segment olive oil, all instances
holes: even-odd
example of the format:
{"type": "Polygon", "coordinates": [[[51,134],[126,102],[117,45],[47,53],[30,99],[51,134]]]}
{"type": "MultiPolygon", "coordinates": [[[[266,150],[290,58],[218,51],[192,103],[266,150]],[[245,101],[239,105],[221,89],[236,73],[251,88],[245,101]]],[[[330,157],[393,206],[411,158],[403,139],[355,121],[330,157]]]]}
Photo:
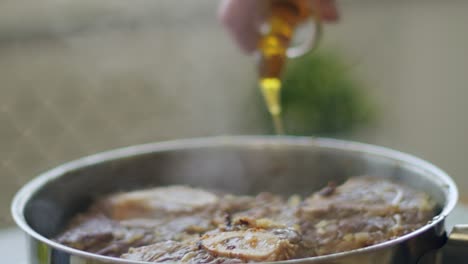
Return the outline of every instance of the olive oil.
{"type": "Polygon", "coordinates": [[[284,128],[281,113],[280,91],[281,89],[281,80],[278,78],[261,78],[260,81],[260,87],[267,106],[267,108],[272,118],[275,131],[278,134],[284,134],[284,128]]]}
{"type": "Polygon", "coordinates": [[[311,13],[310,0],[272,0],[270,6],[270,10],[269,17],[266,24],[266,28],[262,34],[258,44],[259,58],[259,85],[269,112],[272,117],[275,130],[277,134],[284,134],[284,128],[281,113],[281,74],[285,63],[287,59],[287,50],[294,32],[295,27],[309,17],[311,13]]]}

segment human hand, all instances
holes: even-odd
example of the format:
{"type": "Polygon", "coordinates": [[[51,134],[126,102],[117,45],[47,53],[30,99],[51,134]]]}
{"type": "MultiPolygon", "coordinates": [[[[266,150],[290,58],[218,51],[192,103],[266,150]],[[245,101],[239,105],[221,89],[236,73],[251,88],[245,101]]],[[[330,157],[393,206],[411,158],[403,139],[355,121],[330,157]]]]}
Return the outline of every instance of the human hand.
{"type": "MultiPolygon", "coordinates": [[[[219,19],[237,44],[245,53],[252,53],[256,49],[258,40],[260,37],[259,27],[264,21],[267,15],[268,5],[268,0],[223,0],[219,10],[219,19]]],[[[324,22],[333,22],[338,20],[339,15],[334,0],[303,0],[306,1],[310,1],[311,6],[317,6],[321,7],[318,11],[321,19],[324,22]]]]}

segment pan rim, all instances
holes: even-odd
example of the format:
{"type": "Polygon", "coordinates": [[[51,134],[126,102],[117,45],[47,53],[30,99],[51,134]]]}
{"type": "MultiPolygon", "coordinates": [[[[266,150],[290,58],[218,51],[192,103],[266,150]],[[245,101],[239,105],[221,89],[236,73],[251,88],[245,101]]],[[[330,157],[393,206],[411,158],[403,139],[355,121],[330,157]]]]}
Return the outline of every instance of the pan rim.
{"type": "Polygon", "coordinates": [[[300,137],[294,136],[219,136],[211,137],[181,139],[136,145],[102,152],[71,161],[47,171],[41,174],[22,187],[15,196],[11,205],[11,213],[16,224],[29,236],[53,248],[76,256],[104,262],[138,264],[149,263],[140,261],[130,261],[114,257],[108,257],[71,248],[53,241],[36,232],[27,222],[24,216],[26,206],[35,193],[52,181],[71,171],[84,168],[98,164],[120,159],[130,156],[136,156],[161,152],[203,147],[204,148],[214,147],[247,145],[251,146],[274,145],[286,145],[306,147],[314,146],[319,148],[340,150],[377,156],[399,162],[427,172],[431,175],[435,175],[442,185],[446,198],[446,202],[441,211],[431,222],[416,230],[398,238],[367,247],[328,255],[282,261],[273,263],[298,263],[304,261],[312,262],[330,260],[375,251],[398,244],[421,234],[442,222],[454,208],[458,200],[458,190],[452,178],[442,170],[434,165],[418,157],[385,147],[351,141],[326,138],[300,137]]]}

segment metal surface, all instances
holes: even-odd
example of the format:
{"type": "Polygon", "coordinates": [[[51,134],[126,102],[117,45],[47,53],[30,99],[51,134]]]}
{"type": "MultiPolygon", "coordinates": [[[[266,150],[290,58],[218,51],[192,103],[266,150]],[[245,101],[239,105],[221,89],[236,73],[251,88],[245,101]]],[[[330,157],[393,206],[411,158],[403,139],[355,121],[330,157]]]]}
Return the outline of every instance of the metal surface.
{"type": "Polygon", "coordinates": [[[14,199],[12,210],[15,221],[30,237],[30,264],[57,263],[139,263],[87,253],[60,245],[49,239],[61,231],[69,219],[77,212],[84,209],[96,195],[113,192],[169,184],[186,184],[201,187],[216,188],[236,193],[254,194],[260,191],[268,191],[285,194],[306,194],[317,190],[330,181],[343,182],[347,177],[366,174],[398,180],[412,187],[427,192],[441,208],[440,214],[429,224],[411,233],[391,241],[361,249],[326,256],[281,262],[286,263],[325,263],[329,264],[354,263],[376,263],[380,264],[403,263],[416,263],[422,255],[443,245],[446,240],[444,221],[457,202],[457,190],[452,180],[442,171],[430,164],[412,156],[384,148],[338,140],[285,137],[222,137],[215,138],[184,140],[136,146],[90,156],[61,166],[43,174],[22,188],[14,199]]]}

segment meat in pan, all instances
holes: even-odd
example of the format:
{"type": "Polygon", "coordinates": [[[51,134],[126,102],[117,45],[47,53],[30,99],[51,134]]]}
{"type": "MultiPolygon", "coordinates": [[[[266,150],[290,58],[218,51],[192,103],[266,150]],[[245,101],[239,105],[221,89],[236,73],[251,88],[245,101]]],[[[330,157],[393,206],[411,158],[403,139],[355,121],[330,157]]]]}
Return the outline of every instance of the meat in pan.
{"type": "Polygon", "coordinates": [[[395,182],[373,177],[353,177],[340,186],[330,185],[319,191],[303,198],[296,195],[289,197],[268,193],[261,193],[255,196],[246,196],[234,195],[183,186],[171,186],[114,194],[97,200],[88,211],[75,217],[65,231],[56,238],[58,242],[71,247],[89,252],[131,260],[146,261],[156,263],[172,262],[185,263],[237,263],[275,261],[317,256],[352,250],[384,242],[406,234],[424,225],[433,218],[436,212],[435,205],[426,194],[395,182]]]}

